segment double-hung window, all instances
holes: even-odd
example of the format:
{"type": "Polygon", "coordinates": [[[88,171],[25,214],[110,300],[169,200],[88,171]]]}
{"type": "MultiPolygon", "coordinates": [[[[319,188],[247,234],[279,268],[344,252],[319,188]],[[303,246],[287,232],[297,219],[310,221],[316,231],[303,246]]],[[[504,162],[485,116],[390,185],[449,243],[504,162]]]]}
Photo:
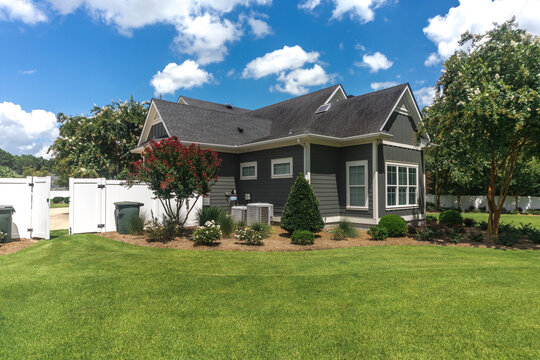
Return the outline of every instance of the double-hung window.
{"type": "Polygon", "coordinates": [[[368,165],[367,161],[352,161],[346,163],[347,198],[347,209],[355,209],[366,210],[368,207],[368,165]]]}
{"type": "Polygon", "coordinates": [[[271,178],[288,178],[292,177],[293,165],[293,161],[292,157],[288,157],[290,158],[271,159],[271,178]]]}
{"type": "Polygon", "coordinates": [[[386,204],[387,208],[393,208],[418,206],[418,166],[394,163],[386,163],[386,204]]]}
{"type": "Polygon", "coordinates": [[[240,179],[243,180],[252,180],[257,179],[257,162],[255,161],[253,162],[248,162],[240,163],[240,179]]]}

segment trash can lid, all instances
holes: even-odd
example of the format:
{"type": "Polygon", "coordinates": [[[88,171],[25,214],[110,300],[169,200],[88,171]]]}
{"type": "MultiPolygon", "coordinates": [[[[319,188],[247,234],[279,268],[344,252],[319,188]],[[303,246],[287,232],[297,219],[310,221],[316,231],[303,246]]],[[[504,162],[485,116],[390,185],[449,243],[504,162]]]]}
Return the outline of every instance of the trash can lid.
{"type": "Polygon", "coordinates": [[[0,205],[0,210],[14,210],[14,207],[11,205],[0,205]]]}
{"type": "Polygon", "coordinates": [[[144,206],[144,204],[139,202],[126,201],[122,201],[121,202],[117,202],[113,203],[118,207],[119,206],[144,206]]]}

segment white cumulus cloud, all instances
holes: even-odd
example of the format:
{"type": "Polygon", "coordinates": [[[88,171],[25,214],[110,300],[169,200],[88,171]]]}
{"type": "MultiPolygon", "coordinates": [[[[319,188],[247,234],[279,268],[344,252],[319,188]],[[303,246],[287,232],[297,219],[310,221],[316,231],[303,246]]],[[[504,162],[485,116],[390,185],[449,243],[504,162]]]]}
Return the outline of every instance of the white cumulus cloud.
{"type": "Polygon", "coordinates": [[[281,85],[275,85],[273,89],[278,91],[295,95],[300,95],[308,92],[308,87],[324,85],[330,81],[332,77],[328,75],[324,69],[316,63],[313,68],[303,69],[297,69],[285,74],[283,71],[278,78],[278,81],[282,83],[281,85]]]}
{"type": "Polygon", "coordinates": [[[370,85],[370,87],[374,90],[378,90],[387,88],[398,85],[398,83],[393,81],[388,81],[384,82],[372,82],[370,85]]]}
{"type": "MultiPolygon", "coordinates": [[[[388,2],[387,0],[332,0],[334,8],[332,14],[332,19],[340,19],[345,15],[349,15],[351,18],[356,19],[364,23],[372,21],[375,16],[374,10],[388,2]]],[[[312,11],[323,2],[320,0],[306,0],[299,5],[299,8],[312,11]]]]}
{"type": "Polygon", "coordinates": [[[423,30],[425,34],[437,47],[437,51],[441,58],[445,59],[452,55],[457,48],[462,33],[469,31],[476,33],[482,33],[487,31],[492,28],[494,22],[501,23],[515,16],[520,26],[535,34],[540,34],[540,0],[460,0],[458,6],[451,8],[445,15],[438,15],[428,20],[428,25],[423,30]]]}
{"type": "Polygon", "coordinates": [[[424,65],[427,66],[432,66],[437,64],[441,62],[442,60],[440,56],[436,53],[431,53],[426,59],[424,62],[424,65]]]}
{"type": "Polygon", "coordinates": [[[9,102],[2,102],[0,105],[0,132],[2,135],[0,138],[0,148],[15,154],[37,154],[44,155],[49,146],[51,145],[58,135],[59,131],[57,127],[56,117],[54,113],[43,110],[33,110],[29,112],[22,109],[20,105],[9,102]]]}
{"type": "Polygon", "coordinates": [[[254,34],[256,38],[262,38],[268,35],[272,34],[272,30],[268,23],[262,20],[253,18],[249,18],[248,23],[251,28],[252,33],[254,34]]]}
{"type": "Polygon", "coordinates": [[[435,96],[435,91],[434,87],[424,87],[417,90],[414,90],[413,92],[417,101],[420,106],[430,106],[432,103],[435,96]]]}
{"type": "Polygon", "coordinates": [[[377,72],[380,70],[386,70],[390,68],[393,64],[393,62],[389,60],[385,55],[379,52],[369,55],[368,54],[364,55],[361,62],[356,62],[355,65],[361,67],[366,67],[370,69],[370,72],[377,72]]]}
{"type": "Polygon", "coordinates": [[[150,83],[155,89],[155,95],[173,93],[180,88],[187,89],[201,86],[206,83],[210,82],[213,78],[212,74],[200,68],[196,62],[192,60],[185,60],[182,64],[170,63],[161,71],[158,71],[151,80],[150,83]]]}
{"type": "Polygon", "coordinates": [[[0,0],[0,21],[3,20],[15,21],[16,20],[21,21],[28,24],[35,24],[39,22],[47,21],[47,17],[45,13],[35,5],[32,1],[28,0],[0,0]]]}
{"type": "Polygon", "coordinates": [[[301,68],[304,64],[316,62],[320,56],[318,52],[305,52],[300,46],[296,45],[291,47],[285,46],[281,49],[268,53],[249,62],[244,69],[242,75],[245,78],[251,78],[258,79],[273,74],[278,74],[284,71],[301,68]]]}

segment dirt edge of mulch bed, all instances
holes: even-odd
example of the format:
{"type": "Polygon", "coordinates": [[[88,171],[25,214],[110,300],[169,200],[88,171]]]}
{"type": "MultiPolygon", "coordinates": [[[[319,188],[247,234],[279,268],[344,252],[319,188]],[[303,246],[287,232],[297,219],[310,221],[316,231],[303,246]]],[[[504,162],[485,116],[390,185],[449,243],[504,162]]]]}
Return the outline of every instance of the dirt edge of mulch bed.
{"type": "Polygon", "coordinates": [[[359,238],[337,241],[331,239],[331,233],[326,230],[316,235],[315,243],[312,245],[296,245],[290,243],[289,235],[277,226],[273,226],[273,231],[269,238],[264,239],[264,245],[260,246],[252,246],[241,243],[233,238],[223,238],[214,246],[195,246],[193,242],[185,237],[178,237],[168,242],[149,242],[145,236],[127,235],[118,234],[117,232],[106,232],[98,235],[122,242],[140,246],[176,249],[211,251],[213,250],[228,251],[254,251],[279,252],[321,250],[340,248],[358,247],[367,246],[390,246],[403,245],[426,246],[471,247],[484,248],[534,250],[540,250],[540,244],[536,244],[526,239],[522,239],[519,243],[512,247],[496,244],[493,240],[489,239],[485,236],[484,242],[479,243],[466,240],[456,244],[441,240],[429,242],[418,241],[412,237],[389,238],[383,241],[378,241],[372,240],[365,230],[358,230],[359,234],[359,238]]]}
{"type": "Polygon", "coordinates": [[[0,256],[10,254],[19,251],[28,247],[40,241],[39,239],[29,239],[23,238],[21,239],[16,239],[6,243],[0,243],[0,256]]]}

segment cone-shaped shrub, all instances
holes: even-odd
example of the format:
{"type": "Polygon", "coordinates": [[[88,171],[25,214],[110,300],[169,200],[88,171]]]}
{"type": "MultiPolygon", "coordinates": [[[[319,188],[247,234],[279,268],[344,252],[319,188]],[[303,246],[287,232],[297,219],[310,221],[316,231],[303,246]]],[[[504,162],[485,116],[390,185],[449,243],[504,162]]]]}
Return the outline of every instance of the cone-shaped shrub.
{"type": "Polygon", "coordinates": [[[282,214],[280,226],[290,234],[298,230],[307,230],[314,233],[319,232],[324,228],[324,223],[319,208],[319,202],[315,195],[311,186],[301,173],[300,173],[291,189],[290,193],[282,214]]]}

